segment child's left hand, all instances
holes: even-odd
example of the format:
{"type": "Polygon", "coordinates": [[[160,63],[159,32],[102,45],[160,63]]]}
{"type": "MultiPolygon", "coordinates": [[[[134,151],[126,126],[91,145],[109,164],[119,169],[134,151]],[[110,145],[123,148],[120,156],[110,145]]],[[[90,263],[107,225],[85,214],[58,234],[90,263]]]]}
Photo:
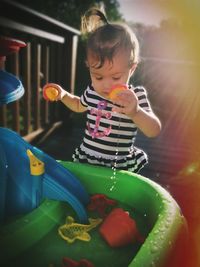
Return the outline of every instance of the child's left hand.
{"type": "Polygon", "coordinates": [[[119,106],[114,106],[112,110],[114,112],[118,112],[126,115],[132,118],[135,116],[139,109],[138,99],[136,95],[133,91],[128,89],[129,90],[124,90],[120,93],[117,96],[113,102],[115,104],[119,106]]]}

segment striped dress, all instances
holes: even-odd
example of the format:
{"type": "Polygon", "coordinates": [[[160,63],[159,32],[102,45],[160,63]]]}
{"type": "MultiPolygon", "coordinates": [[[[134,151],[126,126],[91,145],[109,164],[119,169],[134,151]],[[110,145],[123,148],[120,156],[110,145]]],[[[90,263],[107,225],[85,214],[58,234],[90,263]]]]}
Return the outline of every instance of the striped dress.
{"type": "MultiPolygon", "coordinates": [[[[148,162],[148,158],[145,152],[134,146],[134,144],[137,132],[137,128],[133,121],[127,116],[123,114],[112,112],[113,103],[110,101],[102,97],[96,92],[92,86],[88,86],[81,97],[81,102],[83,106],[87,107],[87,123],[83,140],[80,146],[75,151],[73,155],[73,160],[76,162],[87,163],[96,165],[109,167],[137,172],[148,162]]],[[[149,112],[151,109],[147,96],[146,91],[143,87],[135,87],[129,86],[129,89],[134,91],[138,99],[140,107],[149,112]]]]}

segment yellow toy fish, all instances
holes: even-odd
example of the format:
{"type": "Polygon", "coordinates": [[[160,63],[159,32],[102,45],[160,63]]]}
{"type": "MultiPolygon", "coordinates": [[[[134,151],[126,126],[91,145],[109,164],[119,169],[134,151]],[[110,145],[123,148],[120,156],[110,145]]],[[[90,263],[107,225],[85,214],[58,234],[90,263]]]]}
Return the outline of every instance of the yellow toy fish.
{"type": "Polygon", "coordinates": [[[77,239],[84,241],[90,241],[91,239],[91,237],[87,232],[94,228],[102,222],[102,219],[100,218],[95,219],[89,218],[89,224],[81,224],[75,223],[73,218],[70,216],[68,216],[66,220],[66,223],[58,228],[58,232],[61,237],[69,243],[72,243],[77,239]]]}

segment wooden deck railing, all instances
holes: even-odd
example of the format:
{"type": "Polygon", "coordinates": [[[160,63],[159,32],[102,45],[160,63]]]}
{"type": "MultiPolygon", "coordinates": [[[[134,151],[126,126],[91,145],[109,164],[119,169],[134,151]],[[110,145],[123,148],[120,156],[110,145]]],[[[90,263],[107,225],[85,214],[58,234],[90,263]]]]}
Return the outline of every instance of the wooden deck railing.
{"type": "MultiPolygon", "coordinates": [[[[7,56],[5,70],[14,74],[22,81],[25,89],[25,95],[19,100],[7,105],[0,106],[0,126],[6,127],[14,130],[28,140],[30,140],[46,129],[51,129],[69,117],[69,111],[59,103],[48,103],[43,99],[41,89],[46,82],[56,82],[74,92],[75,84],[76,62],[76,57],[79,31],[68,26],[42,14],[9,0],[0,0],[0,34],[6,36],[24,41],[28,45],[24,48],[21,48],[20,52],[7,56]]],[[[173,132],[187,131],[188,126],[183,122],[190,121],[193,117],[194,122],[199,112],[199,86],[198,75],[200,67],[198,62],[157,58],[146,58],[144,57],[139,65],[133,78],[133,84],[140,85],[144,85],[147,89],[152,105],[155,111],[160,117],[164,125],[168,126],[175,125],[173,132]]]]}
{"type": "MultiPolygon", "coordinates": [[[[14,53],[7,56],[4,68],[6,71],[15,75],[20,79],[25,89],[25,95],[19,100],[9,104],[0,106],[0,126],[9,128],[17,132],[27,140],[31,140],[40,133],[57,125],[64,120],[62,116],[62,105],[58,103],[52,103],[50,104],[43,99],[41,90],[44,84],[48,82],[54,82],[58,83],[66,88],[70,88],[71,92],[74,92],[75,81],[77,48],[79,31],[40,13],[12,1],[6,0],[0,0],[0,35],[20,40],[26,42],[26,47],[20,49],[19,53],[14,53]]],[[[69,114],[65,113],[65,120],[69,114]]]]}

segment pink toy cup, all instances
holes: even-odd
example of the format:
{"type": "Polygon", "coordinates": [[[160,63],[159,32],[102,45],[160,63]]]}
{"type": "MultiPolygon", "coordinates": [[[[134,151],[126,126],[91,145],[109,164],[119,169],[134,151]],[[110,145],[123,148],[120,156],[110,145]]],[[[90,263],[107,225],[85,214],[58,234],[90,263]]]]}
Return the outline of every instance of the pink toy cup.
{"type": "Polygon", "coordinates": [[[101,235],[105,240],[111,247],[121,247],[133,243],[137,240],[138,233],[135,221],[131,218],[129,216],[128,212],[125,211],[121,208],[116,208],[111,211],[111,212],[105,219],[100,228],[99,231],[101,235]]]}

